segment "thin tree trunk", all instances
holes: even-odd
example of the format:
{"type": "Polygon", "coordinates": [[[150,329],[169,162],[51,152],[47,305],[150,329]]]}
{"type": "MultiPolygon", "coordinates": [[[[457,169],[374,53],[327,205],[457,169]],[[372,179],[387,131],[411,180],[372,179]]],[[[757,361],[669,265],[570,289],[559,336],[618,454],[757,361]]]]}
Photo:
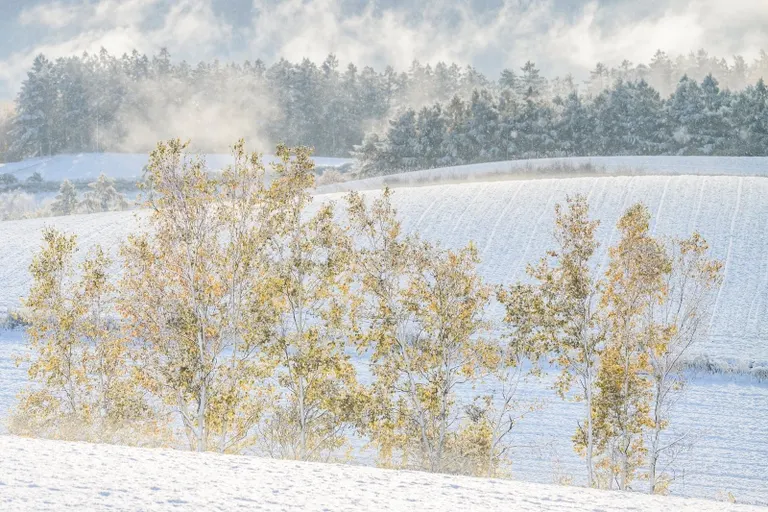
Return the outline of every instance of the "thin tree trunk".
{"type": "Polygon", "coordinates": [[[203,452],[206,448],[206,439],[207,435],[205,414],[207,406],[207,385],[206,380],[202,366],[204,361],[204,347],[205,343],[204,338],[202,327],[198,333],[198,342],[200,354],[200,365],[201,365],[199,378],[200,382],[200,397],[198,405],[197,417],[198,423],[198,441],[197,452],[203,452]]]}
{"type": "Polygon", "coordinates": [[[591,371],[588,366],[587,371],[586,397],[587,411],[587,443],[586,460],[588,472],[588,486],[593,488],[595,484],[593,460],[594,441],[593,426],[592,388],[591,377],[591,371]]]}
{"type": "Polygon", "coordinates": [[[653,435],[650,452],[649,463],[649,492],[654,495],[657,491],[657,467],[659,455],[659,445],[661,429],[660,426],[662,420],[661,415],[661,395],[663,384],[661,380],[657,378],[656,383],[656,398],[654,402],[654,420],[653,435]]]}

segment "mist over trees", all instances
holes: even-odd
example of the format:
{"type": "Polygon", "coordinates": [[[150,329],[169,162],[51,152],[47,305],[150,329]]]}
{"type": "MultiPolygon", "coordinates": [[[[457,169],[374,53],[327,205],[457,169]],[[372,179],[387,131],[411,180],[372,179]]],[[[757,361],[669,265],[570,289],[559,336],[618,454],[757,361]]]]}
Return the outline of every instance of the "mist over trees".
{"type": "Polygon", "coordinates": [[[753,64],[736,55],[731,63],[702,51],[673,59],[659,51],[647,65],[624,62],[614,69],[598,63],[584,83],[569,76],[546,79],[532,61],[501,72],[498,79],[489,78],[473,68],[440,62],[433,65],[414,62],[407,71],[343,65],[331,54],[322,63],[278,61],[270,65],[258,60],[240,63],[202,62],[196,65],[173,61],[166,49],[151,57],[135,51],[118,57],[105,51],[51,60],[41,54],[35,59],[17,96],[13,112],[0,112],[0,161],[69,152],[149,151],[158,139],[181,135],[195,141],[196,150],[207,152],[225,151],[230,141],[243,135],[263,146],[279,143],[312,146],[316,155],[345,157],[357,150],[363,161],[404,169],[456,162],[562,154],[606,154],[610,152],[652,154],[675,152],[718,154],[754,154],[754,147],[765,148],[764,141],[756,140],[747,148],[731,144],[726,151],[709,139],[724,135],[726,129],[752,133],[758,125],[765,133],[765,116],[751,115],[761,92],[754,84],[768,73],[768,55],[764,51],[753,64]],[[468,133],[462,139],[441,143],[443,130],[454,130],[458,124],[468,133]],[[602,139],[586,149],[578,135],[582,133],[592,134],[596,123],[602,139]],[[365,133],[378,133],[389,156],[372,156],[380,142],[371,136],[363,143],[365,133]],[[642,134],[621,135],[621,129],[633,123],[642,134]],[[402,131],[403,141],[383,133],[388,128],[402,131]],[[708,133],[699,134],[694,127],[714,121],[708,133]],[[719,82],[718,86],[698,84],[710,74],[719,82]],[[678,83],[683,75],[690,78],[684,87],[678,83]],[[673,135],[677,145],[664,146],[673,135]],[[743,89],[752,84],[751,92],[729,92],[743,89]],[[409,155],[415,148],[423,152],[417,156],[409,155]],[[413,129],[419,141],[409,140],[413,129]],[[495,126],[496,120],[504,120],[505,126],[495,126]],[[706,114],[707,118],[685,119],[706,114]]]}
{"type": "Polygon", "coordinates": [[[610,87],[592,96],[573,91],[566,96],[548,100],[532,86],[521,95],[516,91],[502,88],[500,92],[484,89],[474,91],[466,101],[458,97],[417,110],[412,108],[405,109],[392,119],[384,130],[369,133],[355,151],[361,175],[369,176],[420,169],[524,158],[627,155],[684,155],[763,156],[768,154],[768,89],[762,79],[738,92],[723,89],[712,75],[706,75],[700,83],[686,76],[681,79],[671,96],[665,99],[643,79],[636,82],[619,80],[610,87]]]}

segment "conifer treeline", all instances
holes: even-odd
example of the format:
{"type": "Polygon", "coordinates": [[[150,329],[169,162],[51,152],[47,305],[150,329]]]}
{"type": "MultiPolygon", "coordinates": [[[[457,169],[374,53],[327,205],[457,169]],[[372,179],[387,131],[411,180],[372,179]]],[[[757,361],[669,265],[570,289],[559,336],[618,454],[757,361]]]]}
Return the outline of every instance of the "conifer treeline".
{"type": "Polygon", "coordinates": [[[467,101],[457,98],[417,110],[408,108],[389,121],[386,131],[370,133],[356,150],[361,175],[367,176],[438,167],[527,158],[629,155],[689,155],[768,156],[768,90],[763,80],[738,92],[720,88],[717,79],[708,74],[700,83],[683,76],[672,96],[665,99],[645,81],[631,82],[619,81],[593,98],[573,92],[564,98],[557,97],[550,101],[529,90],[522,98],[504,91],[497,94],[488,90],[474,91],[467,101]]]}
{"type": "MultiPolygon", "coordinates": [[[[632,65],[628,61],[613,69],[599,63],[582,85],[569,76],[546,80],[531,61],[518,69],[504,69],[497,80],[490,79],[473,68],[449,64],[422,65],[416,62],[405,72],[388,68],[382,71],[350,64],[344,69],[332,54],[319,65],[306,59],[296,64],[283,59],[269,66],[259,60],[238,64],[203,61],[194,67],[185,62],[173,62],[165,49],[152,58],[135,52],[118,57],[104,51],[52,61],[41,55],[36,58],[16,99],[14,112],[0,114],[0,161],[66,152],[149,151],[156,140],[182,132],[196,141],[199,151],[224,151],[232,138],[226,127],[265,143],[301,144],[313,147],[318,156],[348,156],[365,134],[401,110],[441,102],[446,112],[454,95],[466,101],[474,90],[486,90],[492,95],[506,94],[523,107],[528,96],[536,97],[537,110],[525,113],[514,130],[547,130],[546,139],[568,135],[554,132],[547,119],[556,117],[572,92],[579,90],[584,97],[595,97],[618,80],[633,82],[644,80],[665,98],[674,91],[677,80],[685,74],[698,82],[711,72],[726,89],[738,90],[768,75],[768,55],[764,51],[752,65],[736,56],[731,64],[702,52],[674,59],[659,51],[648,64],[632,65]]],[[[534,142],[527,154],[550,154],[554,149],[549,141],[534,142]]],[[[632,151],[631,143],[616,147],[597,146],[590,151],[632,151]]],[[[631,123],[632,112],[613,112],[623,124],[631,123]]],[[[726,109],[739,96],[722,94],[726,109]]],[[[501,153],[513,157],[520,151],[502,147],[501,153]]],[[[688,109],[699,107],[694,103],[679,106],[688,109]]],[[[479,125],[476,130],[493,131],[479,125]]],[[[732,120],[725,112],[715,113],[732,120]]]]}
{"type": "Polygon", "coordinates": [[[119,273],[101,248],[91,248],[82,265],[75,265],[76,239],[49,229],[31,267],[33,282],[22,313],[28,324],[30,381],[9,424],[12,432],[25,435],[143,444],[185,445],[191,450],[241,453],[249,451],[304,461],[343,457],[355,436],[367,438],[381,466],[489,476],[503,475],[518,420],[540,404],[518,392],[521,380],[538,378],[546,361],[558,374],[554,388],[561,397],[583,402],[583,419],[574,425],[573,448],[585,458],[586,480],[591,486],[630,489],[641,483],[651,492],[666,492],[673,475],[663,470],[680,446],[670,429],[673,408],[684,381],[685,360],[689,347],[706,334],[708,316],[721,278],[721,263],[710,259],[707,243],[696,233],[684,240],[654,237],[647,208],[637,203],[622,214],[604,273],[597,269],[595,228],[585,196],[572,197],[556,208],[553,248],[528,270],[529,282],[491,288],[478,272],[479,256],[473,244],[449,250],[403,230],[388,190],[373,199],[350,192],[340,217],[334,204],[312,204],[313,166],[308,149],[279,146],[270,184],[258,153],[246,153],[242,141],[234,147],[234,165],[215,175],[200,160],[186,160],[184,143],[172,139],[152,152],[145,181],[150,229],[131,236],[120,247],[119,273]],[[505,318],[497,324],[486,314],[492,300],[504,306],[505,318]]]}

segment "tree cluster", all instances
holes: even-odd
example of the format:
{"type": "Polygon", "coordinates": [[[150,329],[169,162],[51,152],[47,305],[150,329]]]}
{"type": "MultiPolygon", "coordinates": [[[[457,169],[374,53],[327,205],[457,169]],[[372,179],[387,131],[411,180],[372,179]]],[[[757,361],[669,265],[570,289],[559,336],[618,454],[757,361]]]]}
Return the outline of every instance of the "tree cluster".
{"type": "Polygon", "coordinates": [[[699,83],[687,77],[682,78],[673,94],[665,99],[645,81],[631,82],[620,81],[592,97],[573,92],[546,102],[530,91],[522,97],[505,91],[497,94],[489,90],[474,91],[467,101],[455,96],[451,101],[417,109],[405,109],[392,119],[384,130],[370,132],[355,150],[360,175],[369,176],[439,167],[526,158],[631,155],[695,155],[768,156],[768,90],[763,80],[738,92],[720,88],[716,79],[709,74],[699,83]]]}
{"type": "Polygon", "coordinates": [[[99,53],[50,60],[41,54],[35,59],[16,99],[15,116],[3,125],[8,132],[7,155],[16,159],[67,152],[148,151],[157,139],[181,131],[195,139],[200,151],[212,152],[225,150],[229,143],[229,131],[240,130],[256,140],[311,145],[318,154],[326,156],[347,156],[354,145],[360,142],[366,125],[385,118],[391,108],[421,101],[448,98],[487,84],[485,78],[473,69],[439,64],[433,69],[415,63],[408,73],[399,73],[390,67],[379,73],[368,66],[361,69],[351,63],[343,69],[334,55],[330,55],[319,65],[306,59],[295,64],[283,59],[267,67],[261,60],[241,63],[200,62],[196,67],[184,62],[173,63],[165,50],[150,58],[137,52],[116,57],[103,50],[99,53]]]}
{"type": "Polygon", "coordinates": [[[36,172],[22,183],[10,174],[0,174],[0,220],[12,220],[25,218],[70,215],[78,213],[90,213],[126,210],[132,205],[115,187],[115,181],[102,174],[92,183],[80,182],[75,183],[65,180],[60,183],[46,181],[36,172]],[[42,192],[52,192],[58,189],[58,194],[50,201],[44,201],[42,207],[32,194],[42,192]],[[78,188],[87,188],[81,197],[78,193],[78,188]]]}
{"type": "MultiPolygon", "coordinates": [[[[156,141],[181,133],[195,140],[200,152],[224,151],[236,133],[262,142],[312,146],[322,156],[349,156],[367,132],[388,120],[396,111],[440,102],[444,112],[455,95],[466,102],[473,90],[514,96],[523,107],[529,96],[549,105],[543,112],[530,112],[511,129],[521,134],[531,129],[554,136],[547,117],[563,109],[551,101],[581,91],[582,98],[595,98],[619,80],[629,83],[644,80],[664,97],[674,93],[679,77],[688,76],[697,83],[711,73],[729,90],[739,90],[768,75],[768,55],[764,51],[752,65],[737,55],[731,64],[702,52],[674,59],[659,51],[649,64],[634,65],[626,61],[614,69],[598,63],[587,81],[580,84],[570,75],[547,80],[531,61],[518,70],[504,69],[494,81],[473,68],[440,62],[430,66],[414,62],[408,70],[398,71],[388,67],[382,71],[350,64],[343,69],[333,54],[318,65],[307,59],[294,63],[283,59],[268,66],[260,60],[239,63],[201,62],[196,65],[172,61],[167,50],[150,57],[136,52],[115,57],[104,50],[98,53],[50,60],[41,54],[35,59],[17,96],[13,113],[0,112],[0,161],[69,152],[148,151],[156,141]]],[[[497,148],[503,154],[513,156],[525,151],[545,154],[553,148],[543,141],[531,141],[535,149],[497,148]]],[[[629,92],[625,94],[654,95],[649,92],[629,92]]],[[[607,151],[612,148],[597,147],[591,151],[607,151]]],[[[477,119],[479,131],[486,119],[477,119]]],[[[642,101],[654,103],[653,97],[642,101]]]]}
{"type": "Polygon", "coordinates": [[[278,147],[270,181],[259,154],[246,152],[242,141],[233,147],[234,163],[219,174],[209,173],[203,160],[186,156],[187,145],[172,139],[151,152],[145,183],[150,230],[130,236],[120,248],[118,284],[107,279],[114,267],[100,248],[93,248],[78,270],[74,264],[75,240],[61,233],[46,230],[43,248],[31,266],[34,282],[23,312],[30,338],[30,388],[23,393],[10,427],[14,433],[149,444],[185,443],[191,450],[236,453],[250,451],[299,460],[342,459],[355,435],[366,439],[382,466],[490,476],[503,474],[515,422],[539,405],[516,392],[519,381],[537,376],[546,362],[562,370],[555,387],[560,396],[587,400],[587,421],[576,429],[574,448],[586,454],[589,484],[629,488],[639,469],[647,470],[654,493],[664,490],[670,409],[684,381],[683,364],[686,349],[704,333],[708,299],[719,281],[720,263],[708,260],[706,243],[696,234],[685,240],[661,240],[650,235],[648,211],[641,205],[630,207],[620,221],[621,240],[612,248],[606,272],[598,276],[594,263],[596,221],[589,220],[586,200],[580,196],[557,208],[556,248],[530,271],[532,282],[493,289],[478,274],[479,257],[473,244],[449,250],[402,229],[388,189],[374,199],[350,192],[341,211],[335,204],[312,202],[313,165],[308,148],[278,147]],[[497,337],[486,311],[494,299],[506,307],[505,334],[497,337]]]}
{"type": "Polygon", "coordinates": [[[532,346],[560,371],[554,388],[561,397],[584,402],[586,411],[573,436],[574,449],[585,457],[588,485],[629,490],[637,479],[647,481],[650,493],[666,493],[672,476],[665,470],[685,448],[686,435],[673,435],[668,432],[672,411],[685,381],[685,356],[690,347],[706,333],[707,323],[721,279],[722,262],[708,258],[708,246],[697,232],[686,239],[665,239],[652,236],[649,210],[639,203],[628,208],[616,224],[621,239],[610,248],[606,270],[601,273],[595,261],[597,221],[590,219],[584,196],[569,197],[567,207],[556,206],[555,248],[537,263],[527,268],[532,284],[515,284],[501,291],[499,298],[506,306],[506,320],[512,338],[524,346],[532,346]]]}

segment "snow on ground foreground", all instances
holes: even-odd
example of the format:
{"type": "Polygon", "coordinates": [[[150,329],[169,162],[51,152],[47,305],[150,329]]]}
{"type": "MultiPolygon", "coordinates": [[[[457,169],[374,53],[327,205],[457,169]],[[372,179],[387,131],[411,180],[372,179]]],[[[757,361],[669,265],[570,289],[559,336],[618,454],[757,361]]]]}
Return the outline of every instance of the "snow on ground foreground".
{"type": "Polygon", "coordinates": [[[0,435],[0,508],[7,511],[78,510],[316,510],[344,511],[379,510],[436,511],[593,511],[597,510],[710,511],[737,511],[760,510],[756,507],[703,500],[593,490],[582,488],[389,470],[346,465],[295,462],[260,458],[31,439],[0,435]]]}
{"type": "MultiPolygon", "coordinates": [[[[39,172],[45,181],[82,180],[89,180],[97,178],[101,172],[112,178],[127,180],[138,180],[141,176],[143,167],[148,163],[148,154],[140,153],[82,153],[80,154],[67,154],[27,159],[22,161],[5,164],[0,164],[0,174],[10,173],[20,180],[26,179],[35,172],[39,172]]],[[[215,170],[223,168],[233,162],[230,154],[210,154],[205,156],[206,161],[210,168],[215,170]]],[[[316,157],[312,158],[318,166],[336,167],[352,161],[349,159],[316,157]]],[[[270,155],[264,155],[265,164],[275,161],[275,157],[270,155]]]]}

